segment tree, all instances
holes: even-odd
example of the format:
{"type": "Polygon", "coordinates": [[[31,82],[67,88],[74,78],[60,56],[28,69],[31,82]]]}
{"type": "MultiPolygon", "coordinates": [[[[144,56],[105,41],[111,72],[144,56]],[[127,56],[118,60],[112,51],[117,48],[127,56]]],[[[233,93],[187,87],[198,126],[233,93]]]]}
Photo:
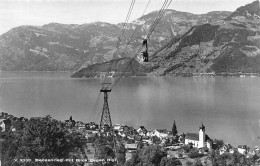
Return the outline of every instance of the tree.
{"type": "Polygon", "coordinates": [[[126,160],[126,150],[124,145],[122,144],[120,144],[117,148],[116,152],[116,156],[119,166],[124,165],[124,164],[126,160]]]}
{"type": "Polygon", "coordinates": [[[182,164],[180,160],[176,158],[171,158],[163,157],[160,163],[160,166],[182,166],[182,164]]]}
{"type": "Polygon", "coordinates": [[[152,140],[153,144],[159,144],[161,142],[160,138],[155,135],[155,136],[152,137],[152,140]]]}
{"type": "Polygon", "coordinates": [[[167,156],[167,153],[163,150],[161,146],[156,145],[152,145],[148,147],[143,149],[142,158],[142,162],[144,166],[156,166],[160,164],[162,158],[167,156]]]}
{"type": "Polygon", "coordinates": [[[188,153],[189,153],[189,152],[191,149],[190,145],[183,145],[182,148],[183,152],[188,153]]]}
{"type": "Polygon", "coordinates": [[[196,159],[196,161],[194,165],[195,166],[203,166],[203,165],[200,159],[196,159]]]}
{"type": "MultiPolygon", "coordinates": [[[[81,138],[78,134],[74,132],[70,132],[64,128],[65,124],[62,122],[53,119],[48,116],[43,118],[32,118],[28,121],[24,123],[24,129],[16,132],[9,132],[5,134],[2,150],[3,154],[3,160],[2,162],[4,166],[14,165],[14,159],[23,159],[27,158],[32,159],[61,158],[65,158],[78,157],[76,158],[85,157],[83,151],[82,153],[83,142],[81,138]]],[[[59,162],[54,164],[59,166],[59,162]]],[[[66,163],[62,163],[61,165],[66,165],[66,163]]],[[[47,165],[53,165],[51,163],[47,165]]]]}
{"type": "Polygon", "coordinates": [[[213,145],[213,149],[217,149],[217,150],[224,146],[224,141],[222,140],[218,140],[216,139],[212,142],[214,142],[213,145]]]}
{"type": "Polygon", "coordinates": [[[253,162],[257,161],[259,158],[259,156],[255,154],[252,158],[253,162]]]}
{"type": "Polygon", "coordinates": [[[138,150],[134,153],[132,155],[131,159],[129,159],[126,163],[125,161],[125,166],[134,166],[141,165],[141,156],[142,150],[140,149],[138,150]]]}
{"type": "Polygon", "coordinates": [[[165,160],[168,164],[168,160],[164,159],[164,161],[161,161],[163,158],[167,156],[167,154],[166,152],[161,146],[157,145],[152,145],[150,146],[141,148],[143,149],[138,149],[136,153],[133,154],[131,159],[128,160],[125,164],[125,166],[159,166],[161,162],[162,162],[163,165],[165,160]]]}
{"type": "Polygon", "coordinates": [[[178,131],[177,133],[177,128],[175,123],[175,119],[173,125],[172,129],[172,133],[173,135],[177,135],[178,131]]]}
{"type": "Polygon", "coordinates": [[[200,154],[198,150],[199,149],[194,148],[192,149],[188,152],[188,157],[192,158],[196,158],[204,156],[202,155],[204,154],[200,154]]]}

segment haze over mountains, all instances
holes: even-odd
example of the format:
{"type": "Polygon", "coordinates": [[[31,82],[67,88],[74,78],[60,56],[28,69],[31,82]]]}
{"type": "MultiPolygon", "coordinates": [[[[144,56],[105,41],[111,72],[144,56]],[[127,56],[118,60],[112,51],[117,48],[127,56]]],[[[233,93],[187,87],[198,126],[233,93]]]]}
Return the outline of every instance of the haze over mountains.
{"type": "MultiPolygon", "coordinates": [[[[0,69],[4,71],[67,71],[76,70],[85,66],[99,62],[103,62],[120,57],[131,57],[141,43],[149,28],[156,18],[158,11],[155,11],[144,16],[128,24],[118,51],[116,53],[116,45],[123,26],[123,23],[115,25],[101,22],[79,25],[69,25],[54,23],[41,26],[22,26],[14,28],[0,36],[0,69]],[[130,44],[123,55],[126,45],[136,26],[137,26],[137,30],[130,44]]],[[[151,40],[149,43],[149,52],[152,53],[159,49],[173,37],[178,34],[182,34],[190,28],[195,25],[206,23],[218,19],[222,19],[228,16],[231,12],[212,12],[205,14],[199,15],[171,10],[167,10],[164,16],[151,36],[151,40]]]]}
{"type": "MultiPolygon", "coordinates": [[[[211,22],[194,26],[179,37],[174,37],[166,44],[154,53],[150,59],[149,67],[150,71],[145,74],[156,76],[167,75],[191,75],[203,73],[213,73],[217,74],[224,73],[260,73],[260,17],[259,0],[239,8],[224,19],[211,20],[211,22]]],[[[84,73],[101,71],[98,68],[90,70],[85,68],[74,74],[74,76],[86,76],[84,73]]],[[[99,65],[106,65],[104,62],[99,65]]],[[[113,70],[117,71],[119,70],[115,69],[113,70]]]]}

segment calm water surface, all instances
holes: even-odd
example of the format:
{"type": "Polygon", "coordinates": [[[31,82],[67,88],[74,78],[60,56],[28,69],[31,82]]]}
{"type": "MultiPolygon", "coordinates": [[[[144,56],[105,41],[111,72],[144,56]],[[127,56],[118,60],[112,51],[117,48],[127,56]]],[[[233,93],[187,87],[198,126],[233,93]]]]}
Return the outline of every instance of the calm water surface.
{"type": "MultiPolygon", "coordinates": [[[[122,78],[120,82],[115,86],[109,96],[109,103],[113,124],[119,123],[136,126],[143,125],[150,129],[159,128],[165,128],[170,130],[175,119],[179,133],[194,132],[198,132],[199,125],[203,122],[206,127],[206,133],[212,138],[223,139],[227,142],[233,145],[246,144],[252,147],[259,144],[260,129],[259,125],[260,113],[260,78],[224,78],[220,77],[208,78],[174,78],[170,77],[150,78],[134,78],[122,78]]],[[[0,111],[6,112],[15,116],[19,116],[29,117],[50,115],[55,118],[61,120],[68,119],[71,114],[75,120],[87,121],[100,121],[101,112],[103,101],[103,95],[101,95],[97,109],[93,114],[93,109],[99,93],[101,79],[74,79],[70,78],[68,73],[12,72],[2,72],[0,75],[0,111]]]]}

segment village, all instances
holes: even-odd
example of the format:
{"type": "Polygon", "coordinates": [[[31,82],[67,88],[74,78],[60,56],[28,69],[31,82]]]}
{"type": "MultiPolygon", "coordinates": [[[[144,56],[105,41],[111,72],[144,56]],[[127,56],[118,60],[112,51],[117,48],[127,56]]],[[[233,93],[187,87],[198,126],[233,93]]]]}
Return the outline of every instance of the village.
{"type": "MultiPolygon", "coordinates": [[[[139,146],[148,147],[152,145],[160,145],[167,153],[167,158],[175,158],[185,163],[193,162],[194,158],[199,158],[206,163],[208,158],[213,150],[220,155],[238,153],[245,156],[245,158],[251,158],[259,154],[260,149],[257,145],[254,149],[252,149],[245,145],[240,145],[234,148],[231,144],[226,144],[221,140],[211,139],[206,132],[206,127],[203,123],[198,126],[198,130],[191,133],[186,133],[178,134],[176,122],[174,120],[172,130],[162,129],[147,130],[145,126],[141,126],[137,129],[130,126],[118,124],[113,125],[110,129],[108,125],[99,129],[99,125],[93,122],[87,123],[80,121],[73,120],[71,115],[70,118],[64,121],[65,128],[72,132],[76,132],[80,134],[82,139],[85,140],[85,153],[88,159],[91,160],[98,158],[97,153],[96,139],[101,137],[109,139],[116,142],[116,144],[120,144],[124,145],[125,151],[125,158],[127,162],[139,148],[139,146]]],[[[23,123],[27,123],[28,119],[23,117],[18,118],[6,113],[0,113],[0,128],[2,133],[8,131],[16,132],[17,131],[22,130],[23,123]]],[[[259,162],[259,156],[258,158],[256,162],[259,162]]],[[[112,150],[114,148],[110,146],[112,150]]]]}

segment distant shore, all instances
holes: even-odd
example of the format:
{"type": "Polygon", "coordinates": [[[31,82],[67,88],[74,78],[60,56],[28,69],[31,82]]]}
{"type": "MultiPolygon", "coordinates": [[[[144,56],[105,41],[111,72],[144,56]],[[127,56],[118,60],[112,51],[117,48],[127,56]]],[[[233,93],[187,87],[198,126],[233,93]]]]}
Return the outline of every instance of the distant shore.
{"type": "MultiPolygon", "coordinates": [[[[133,74],[129,72],[125,72],[124,78],[125,77],[162,77],[166,76],[179,77],[260,77],[260,73],[244,73],[240,72],[236,73],[230,73],[226,72],[218,73],[175,73],[167,75],[157,75],[150,73],[138,73],[133,74]]],[[[106,73],[107,72],[89,72],[79,76],[80,75],[73,75],[76,73],[73,71],[0,71],[0,73],[67,73],[73,78],[104,78],[106,73]]],[[[124,72],[117,72],[111,73],[111,72],[107,74],[107,77],[120,77],[120,75],[124,72]]]]}

